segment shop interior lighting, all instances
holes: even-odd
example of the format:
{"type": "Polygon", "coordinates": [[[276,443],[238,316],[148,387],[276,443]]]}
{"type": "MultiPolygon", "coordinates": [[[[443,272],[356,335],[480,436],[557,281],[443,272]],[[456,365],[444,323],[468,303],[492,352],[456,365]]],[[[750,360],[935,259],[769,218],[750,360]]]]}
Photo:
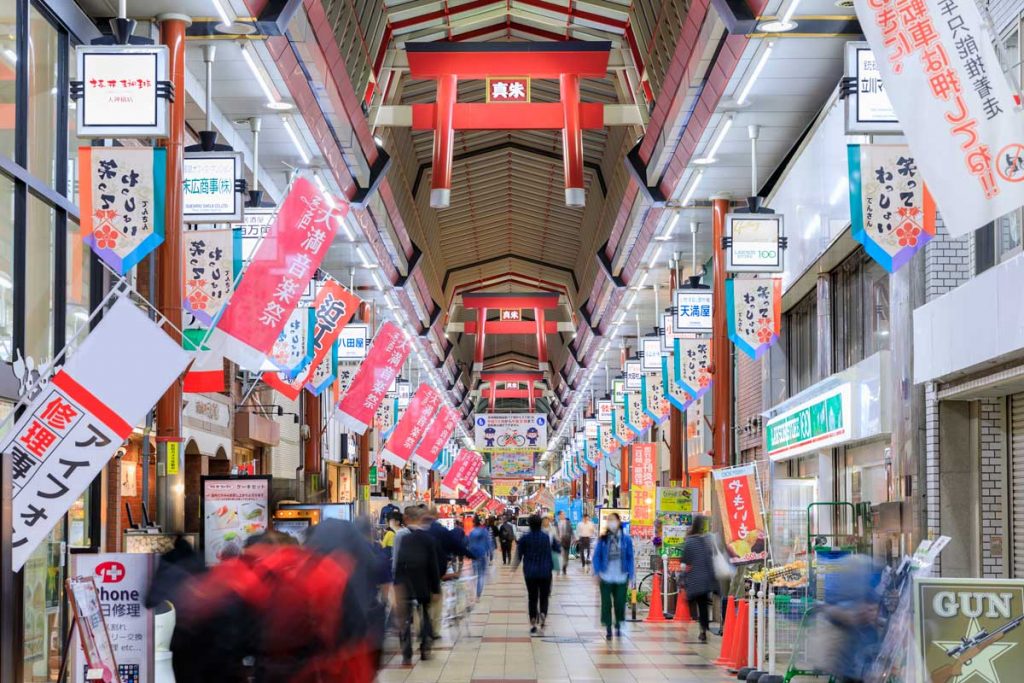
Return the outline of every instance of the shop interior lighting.
{"type": "Polygon", "coordinates": [[[736,100],[738,104],[742,105],[746,102],[752,88],[762,72],[774,48],[774,44],[769,41],[766,45],[762,54],[751,75],[743,85],[736,100]]]}
{"type": "Polygon", "coordinates": [[[308,164],[310,160],[309,155],[299,138],[293,122],[287,117],[282,117],[282,123],[297,152],[301,159],[303,164],[308,164]]]}
{"type": "Polygon", "coordinates": [[[684,206],[690,203],[704,174],[704,170],[699,170],[691,181],[684,197],[681,203],[684,206]]]}
{"type": "Polygon", "coordinates": [[[718,133],[707,152],[703,157],[693,160],[692,164],[707,165],[717,162],[716,155],[725,138],[732,126],[734,120],[732,115],[727,116],[718,133]]]}

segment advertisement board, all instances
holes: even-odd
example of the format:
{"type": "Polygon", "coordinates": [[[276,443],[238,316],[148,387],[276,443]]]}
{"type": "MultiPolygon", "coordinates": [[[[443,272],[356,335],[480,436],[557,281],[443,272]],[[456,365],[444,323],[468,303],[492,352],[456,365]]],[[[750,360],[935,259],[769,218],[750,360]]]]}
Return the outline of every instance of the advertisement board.
{"type": "Polygon", "coordinates": [[[518,496],[522,495],[523,489],[523,479],[492,479],[493,489],[493,495],[496,497],[508,498],[512,496],[518,496]]]}
{"type": "Polygon", "coordinates": [[[735,564],[740,564],[763,560],[767,557],[767,539],[761,507],[761,499],[754,464],[735,467],[712,470],[718,504],[723,524],[723,538],[730,561],[735,564]]]}
{"type": "Polygon", "coordinates": [[[513,452],[499,451],[491,454],[491,477],[533,477],[535,471],[534,452],[513,452]]]}
{"type": "Polygon", "coordinates": [[[658,487],[656,505],[658,512],[691,514],[698,510],[699,500],[699,488],[677,487],[658,487]]]}
{"type": "Polygon", "coordinates": [[[523,452],[540,452],[547,448],[548,421],[545,415],[534,413],[520,413],[518,414],[478,414],[474,420],[474,436],[477,450],[484,452],[514,451],[523,452]]]}
{"type": "Polygon", "coordinates": [[[201,515],[202,519],[201,542],[206,566],[216,565],[224,558],[239,554],[244,547],[245,541],[251,536],[262,533],[268,529],[271,476],[228,477],[214,476],[203,476],[201,480],[201,515]]]}
{"type": "Polygon", "coordinates": [[[766,453],[773,460],[785,459],[848,439],[851,433],[851,384],[844,384],[768,420],[765,426],[766,453]]]}

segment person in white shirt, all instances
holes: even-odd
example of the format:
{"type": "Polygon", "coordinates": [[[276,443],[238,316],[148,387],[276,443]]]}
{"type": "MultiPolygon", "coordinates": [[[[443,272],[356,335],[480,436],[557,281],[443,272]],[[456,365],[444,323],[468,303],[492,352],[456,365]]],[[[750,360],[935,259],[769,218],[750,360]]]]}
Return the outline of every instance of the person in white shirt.
{"type": "Polygon", "coordinates": [[[589,515],[584,515],[583,520],[576,529],[576,534],[578,541],[578,552],[583,567],[586,568],[590,563],[590,556],[593,539],[596,534],[596,529],[589,515]]]}

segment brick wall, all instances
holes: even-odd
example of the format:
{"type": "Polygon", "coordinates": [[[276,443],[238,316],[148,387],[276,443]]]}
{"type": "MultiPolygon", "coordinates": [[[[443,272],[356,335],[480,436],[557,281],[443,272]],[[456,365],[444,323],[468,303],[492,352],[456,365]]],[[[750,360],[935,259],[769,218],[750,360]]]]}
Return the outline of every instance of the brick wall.
{"type": "Polygon", "coordinates": [[[1003,578],[1005,570],[1004,560],[1006,500],[1006,460],[1005,447],[1006,441],[1005,398],[989,398],[980,401],[980,455],[981,565],[983,578],[1003,578]]]}

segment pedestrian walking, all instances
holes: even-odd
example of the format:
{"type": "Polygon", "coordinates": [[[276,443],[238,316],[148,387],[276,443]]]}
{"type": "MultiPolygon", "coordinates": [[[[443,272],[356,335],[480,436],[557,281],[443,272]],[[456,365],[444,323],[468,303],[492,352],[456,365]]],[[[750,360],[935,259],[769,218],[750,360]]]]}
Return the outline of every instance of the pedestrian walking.
{"type": "Polygon", "coordinates": [[[594,536],[596,535],[596,530],[595,526],[592,522],[589,515],[584,515],[583,520],[576,530],[578,549],[578,553],[583,567],[586,568],[590,563],[591,550],[594,536]]]}
{"type": "Polygon", "coordinates": [[[481,596],[484,584],[492,541],[491,534],[481,518],[477,517],[474,522],[475,526],[468,539],[468,547],[473,557],[473,565],[477,581],[476,591],[477,599],[481,596]]]}
{"type": "Polygon", "coordinates": [[[702,515],[695,515],[690,528],[685,539],[681,561],[685,567],[683,581],[691,611],[697,610],[700,627],[699,641],[707,643],[707,632],[709,628],[709,613],[711,594],[717,590],[719,582],[715,575],[713,558],[715,553],[714,541],[707,531],[707,518],[702,515]]]}
{"type": "Polygon", "coordinates": [[[611,639],[613,622],[616,636],[621,637],[621,625],[625,618],[625,607],[627,586],[634,576],[634,551],[631,537],[622,530],[620,516],[616,513],[612,513],[608,516],[605,533],[598,540],[593,556],[593,568],[599,580],[601,600],[601,620],[606,632],[606,639],[611,639]]]}
{"type": "Polygon", "coordinates": [[[425,511],[417,507],[407,508],[405,516],[407,532],[402,538],[396,550],[395,586],[402,612],[400,636],[404,664],[411,664],[412,650],[412,627],[415,610],[420,611],[420,651],[422,659],[429,660],[431,644],[434,638],[430,609],[432,602],[440,600],[441,590],[439,566],[440,550],[434,538],[427,530],[425,511]]]}
{"type": "Polygon", "coordinates": [[[508,565],[512,560],[512,544],[515,539],[515,529],[511,521],[506,517],[499,527],[498,535],[502,556],[503,564],[508,565]]]}
{"type": "Polygon", "coordinates": [[[561,569],[563,576],[567,574],[569,559],[569,555],[574,533],[573,525],[563,511],[559,511],[556,529],[559,542],[561,546],[561,569]]]}
{"type": "Polygon", "coordinates": [[[523,565],[523,572],[528,594],[528,608],[531,625],[531,634],[535,634],[545,626],[554,568],[553,555],[561,550],[558,541],[542,530],[542,520],[537,514],[529,517],[529,532],[517,541],[517,550],[514,568],[523,565]]]}

